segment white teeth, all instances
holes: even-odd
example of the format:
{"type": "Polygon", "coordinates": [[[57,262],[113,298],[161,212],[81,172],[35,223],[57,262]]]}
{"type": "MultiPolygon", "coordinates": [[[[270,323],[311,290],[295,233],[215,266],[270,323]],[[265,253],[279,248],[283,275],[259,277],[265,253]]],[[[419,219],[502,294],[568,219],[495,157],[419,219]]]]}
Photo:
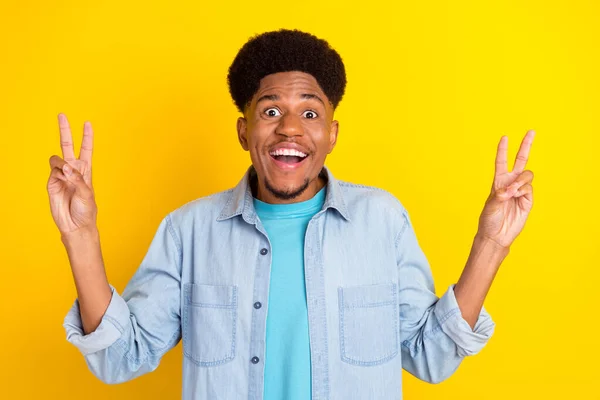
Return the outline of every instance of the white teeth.
{"type": "Polygon", "coordinates": [[[303,158],[307,156],[308,155],[304,153],[294,149],[281,148],[283,149],[278,149],[274,151],[270,152],[270,155],[275,156],[294,156],[303,157],[303,158]]]}

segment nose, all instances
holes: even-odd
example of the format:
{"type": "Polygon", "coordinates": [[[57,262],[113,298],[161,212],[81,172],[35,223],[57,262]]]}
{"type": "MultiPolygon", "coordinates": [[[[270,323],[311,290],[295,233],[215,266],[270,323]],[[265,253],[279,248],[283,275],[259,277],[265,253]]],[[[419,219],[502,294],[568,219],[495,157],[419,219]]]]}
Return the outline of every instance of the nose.
{"type": "Polygon", "coordinates": [[[286,113],[280,118],[279,123],[277,127],[276,133],[279,135],[288,136],[286,137],[303,136],[303,129],[301,121],[301,117],[292,114],[286,113]]]}

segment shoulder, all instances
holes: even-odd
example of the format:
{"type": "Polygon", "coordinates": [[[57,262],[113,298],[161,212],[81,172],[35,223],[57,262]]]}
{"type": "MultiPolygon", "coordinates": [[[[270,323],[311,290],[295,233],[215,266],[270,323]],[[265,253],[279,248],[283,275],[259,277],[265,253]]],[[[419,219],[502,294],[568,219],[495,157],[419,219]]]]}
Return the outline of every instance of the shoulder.
{"type": "Polygon", "coordinates": [[[344,181],[337,181],[340,187],[347,207],[351,216],[360,217],[366,215],[372,218],[384,218],[403,225],[407,217],[407,210],[398,198],[388,191],[378,187],[344,181]]]}
{"type": "Polygon", "coordinates": [[[206,222],[210,220],[216,220],[223,208],[231,199],[234,189],[232,188],[206,196],[192,200],[169,212],[166,217],[170,223],[180,227],[196,222],[201,221],[206,222]]]}

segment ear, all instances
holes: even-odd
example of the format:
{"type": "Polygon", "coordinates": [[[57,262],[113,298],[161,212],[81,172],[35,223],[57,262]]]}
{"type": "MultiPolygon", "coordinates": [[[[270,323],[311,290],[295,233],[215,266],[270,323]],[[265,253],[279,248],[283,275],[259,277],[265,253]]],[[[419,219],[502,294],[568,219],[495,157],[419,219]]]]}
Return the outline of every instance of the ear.
{"type": "Polygon", "coordinates": [[[331,123],[329,136],[330,134],[329,142],[330,142],[328,154],[330,154],[333,150],[337,142],[337,138],[339,127],[339,123],[337,120],[333,120],[331,123]]]}
{"type": "Polygon", "coordinates": [[[247,137],[247,120],[243,117],[239,117],[237,121],[237,127],[238,139],[242,147],[245,151],[249,151],[249,147],[247,137]]]}

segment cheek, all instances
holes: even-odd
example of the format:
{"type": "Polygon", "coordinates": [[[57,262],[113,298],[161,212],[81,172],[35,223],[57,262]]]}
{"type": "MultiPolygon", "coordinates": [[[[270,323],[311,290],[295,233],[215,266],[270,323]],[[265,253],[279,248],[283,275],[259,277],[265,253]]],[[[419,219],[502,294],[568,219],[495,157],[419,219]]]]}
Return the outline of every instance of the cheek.
{"type": "Polygon", "coordinates": [[[248,131],[248,139],[252,146],[263,146],[268,139],[274,132],[274,124],[266,121],[260,120],[256,120],[253,124],[248,131]]]}
{"type": "Polygon", "coordinates": [[[263,155],[263,150],[266,144],[266,138],[264,134],[264,127],[262,131],[260,126],[254,126],[252,130],[248,132],[247,141],[248,139],[248,146],[251,157],[253,160],[257,160],[259,158],[263,155]]]}
{"type": "Polygon", "coordinates": [[[325,127],[319,127],[318,131],[315,131],[313,136],[315,145],[317,146],[320,151],[328,152],[330,148],[331,143],[329,130],[325,129],[325,127]]]}

